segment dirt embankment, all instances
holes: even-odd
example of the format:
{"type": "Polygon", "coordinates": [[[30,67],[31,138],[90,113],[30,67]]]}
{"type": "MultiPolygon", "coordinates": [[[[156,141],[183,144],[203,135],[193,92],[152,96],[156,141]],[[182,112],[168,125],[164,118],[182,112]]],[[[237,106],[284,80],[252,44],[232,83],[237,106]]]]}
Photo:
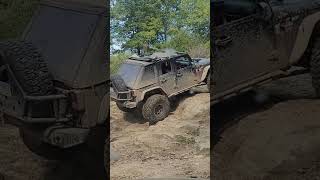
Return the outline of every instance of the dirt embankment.
{"type": "Polygon", "coordinates": [[[175,106],[169,117],[153,126],[149,126],[149,123],[143,120],[141,116],[124,113],[119,110],[113,102],[111,102],[111,145],[120,155],[120,160],[111,163],[111,180],[130,179],[139,179],[147,177],[184,177],[193,176],[209,178],[210,148],[210,121],[209,117],[210,105],[208,93],[192,95],[184,95],[178,98],[175,106]]]}
{"type": "MultiPolygon", "coordinates": [[[[213,170],[216,179],[226,178],[231,179],[240,179],[239,177],[258,179],[320,179],[320,155],[319,151],[320,147],[320,100],[314,99],[314,93],[311,84],[311,79],[309,75],[302,75],[294,77],[282,79],[262,87],[258,89],[270,98],[266,105],[262,105],[252,104],[252,109],[257,108],[256,112],[252,111],[244,112],[232,112],[235,114],[240,114],[243,116],[240,121],[229,128],[222,134],[222,138],[214,148],[213,157],[214,155],[213,170]]],[[[225,107],[225,111],[228,107],[237,106],[240,102],[235,102],[225,107]]]]}

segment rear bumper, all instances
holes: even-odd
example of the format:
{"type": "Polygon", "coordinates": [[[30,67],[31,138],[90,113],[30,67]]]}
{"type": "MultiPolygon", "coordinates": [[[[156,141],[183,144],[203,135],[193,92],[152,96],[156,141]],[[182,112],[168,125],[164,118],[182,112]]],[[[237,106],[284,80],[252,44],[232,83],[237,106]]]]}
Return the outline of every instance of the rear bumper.
{"type": "Polygon", "coordinates": [[[110,96],[111,100],[116,101],[116,102],[121,104],[123,107],[131,109],[136,108],[138,103],[134,101],[134,99],[132,95],[132,91],[119,92],[115,91],[111,86],[110,91],[110,96]]]}
{"type": "Polygon", "coordinates": [[[133,99],[132,95],[132,91],[130,90],[122,92],[119,92],[115,90],[115,89],[111,87],[110,90],[110,96],[111,100],[118,101],[132,101],[133,99]]]}

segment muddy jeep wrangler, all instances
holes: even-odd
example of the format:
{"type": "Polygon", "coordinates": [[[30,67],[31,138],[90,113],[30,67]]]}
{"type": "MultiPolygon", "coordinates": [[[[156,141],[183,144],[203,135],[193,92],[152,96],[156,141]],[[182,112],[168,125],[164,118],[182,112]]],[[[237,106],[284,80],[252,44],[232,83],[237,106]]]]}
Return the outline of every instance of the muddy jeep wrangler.
{"type": "Polygon", "coordinates": [[[310,72],[315,90],[317,95],[320,96],[320,0],[297,0],[293,1],[289,0],[211,0],[211,39],[213,44],[212,51],[212,66],[213,64],[212,77],[213,94],[211,97],[212,102],[215,103],[256,87],[256,86],[278,78],[309,72],[310,72]]]}
{"type": "Polygon", "coordinates": [[[112,76],[111,77],[111,88],[110,93],[111,99],[115,101],[120,110],[127,112],[132,112],[136,110],[142,113],[143,117],[151,123],[155,123],[167,117],[170,110],[170,104],[169,99],[179,94],[189,90],[193,87],[207,83],[210,88],[209,79],[210,63],[209,59],[200,58],[196,59],[192,59],[187,53],[181,53],[171,50],[164,50],[166,51],[156,52],[150,56],[140,57],[131,57],[122,64],[117,74],[112,76]]]}
{"type": "Polygon", "coordinates": [[[87,3],[83,0],[42,0],[21,40],[0,42],[0,113],[3,120],[19,127],[21,136],[27,147],[35,153],[49,159],[61,159],[86,142],[88,138],[98,126],[105,126],[109,113],[109,90],[108,77],[109,69],[106,63],[105,48],[107,20],[107,12],[106,2],[91,1],[87,3]]]}

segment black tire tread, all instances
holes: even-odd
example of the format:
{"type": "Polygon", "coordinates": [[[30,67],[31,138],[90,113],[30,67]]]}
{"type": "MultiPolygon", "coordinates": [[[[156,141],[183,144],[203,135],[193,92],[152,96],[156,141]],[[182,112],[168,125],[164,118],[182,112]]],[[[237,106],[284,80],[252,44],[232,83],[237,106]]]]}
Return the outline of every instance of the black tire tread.
{"type": "Polygon", "coordinates": [[[121,76],[116,74],[117,75],[112,75],[110,78],[113,86],[115,87],[117,91],[122,92],[127,91],[128,89],[128,88],[125,83],[121,76]]]}
{"type": "Polygon", "coordinates": [[[5,42],[0,42],[0,52],[2,63],[8,64],[12,70],[24,91],[29,95],[48,95],[53,93],[53,78],[51,75],[43,57],[35,47],[31,43],[22,41],[9,41],[5,42]]]}
{"type": "Polygon", "coordinates": [[[150,96],[143,105],[142,108],[142,113],[143,117],[147,120],[152,124],[154,124],[166,118],[168,115],[170,111],[170,103],[167,97],[163,95],[159,94],[155,94],[155,95],[150,96]],[[164,111],[163,116],[157,118],[154,114],[154,112],[153,110],[155,105],[159,103],[163,103],[164,109],[164,111]]]}

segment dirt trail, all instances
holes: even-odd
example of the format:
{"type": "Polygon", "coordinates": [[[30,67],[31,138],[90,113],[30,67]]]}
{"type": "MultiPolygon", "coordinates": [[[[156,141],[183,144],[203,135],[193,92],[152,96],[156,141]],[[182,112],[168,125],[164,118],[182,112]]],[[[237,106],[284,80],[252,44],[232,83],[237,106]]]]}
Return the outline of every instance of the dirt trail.
{"type": "Polygon", "coordinates": [[[177,106],[175,110],[164,120],[151,127],[150,125],[139,116],[133,116],[129,114],[125,114],[119,110],[113,102],[111,102],[111,145],[120,155],[120,160],[111,163],[111,180],[128,179],[138,179],[148,177],[196,176],[205,178],[209,177],[210,149],[210,129],[209,112],[210,106],[208,93],[192,95],[184,95],[178,98],[176,102],[177,106]]]}
{"type": "Polygon", "coordinates": [[[313,99],[314,93],[311,84],[311,80],[309,75],[300,75],[302,76],[293,77],[279,80],[260,88],[261,91],[280,101],[267,109],[259,112],[254,112],[242,118],[240,122],[227,129],[222,135],[222,139],[214,148],[213,157],[214,155],[213,169],[215,177],[227,177],[230,179],[239,179],[239,177],[261,177],[267,179],[275,178],[282,179],[320,179],[320,156],[319,152],[320,146],[320,123],[319,119],[320,115],[320,100],[313,99]]]}

